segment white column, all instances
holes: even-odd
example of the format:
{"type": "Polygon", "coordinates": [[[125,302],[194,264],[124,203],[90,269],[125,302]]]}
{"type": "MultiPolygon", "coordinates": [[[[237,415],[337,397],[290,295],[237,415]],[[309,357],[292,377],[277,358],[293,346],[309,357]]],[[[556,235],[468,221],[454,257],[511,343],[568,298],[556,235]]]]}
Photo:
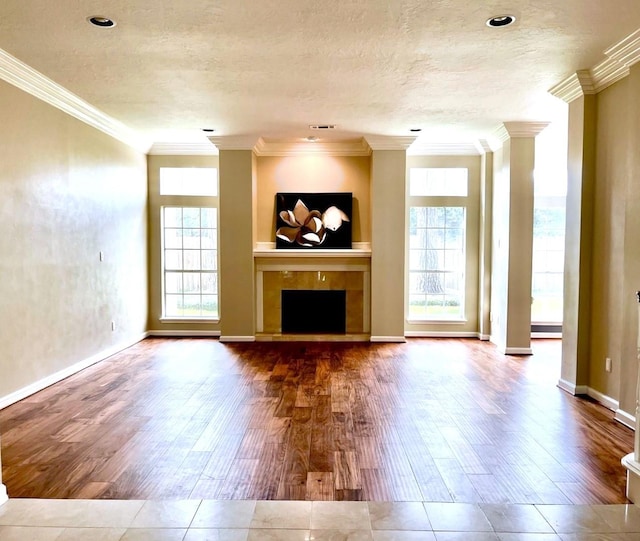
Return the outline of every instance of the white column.
{"type": "Polygon", "coordinates": [[[370,341],[375,342],[404,342],[405,322],[404,306],[405,278],[406,198],[406,150],[416,137],[367,136],[366,140],[372,150],[371,175],[371,247],[371,332],[370,341]]]}
{"type": "MultiPolygon", "coordinates": [[[[0,505],[1,505],[7,501],[8,499],[6,488],[6,487],[2,482],[2,468],[1,453],[0,455],[0,505]]],[[[1,447],[1,439],[0,441],[0,449],[1,447]]]]}
{"type": "Polygon", "coordinates": [[[636,292],[638,303],[638,324],[637,347],[637,360],[639,361],[638,374],[638,380],[636,390],[636,403],[635,416],[636,424],[634,438],[634,459],[636,463],[640,463],[640,291],[636,292]]]}
{"type": "Polygon", "coordinates": [[[640,291],[636,292],[638,303],[638,320],[637,343],[638,379],[636,389],[635,425],[634,444],[634,452],[629,454],[622,458],[622,464],[627,470],[627,480],[626,495],[629,500],[635,503],[640,503],[640,291]]]}

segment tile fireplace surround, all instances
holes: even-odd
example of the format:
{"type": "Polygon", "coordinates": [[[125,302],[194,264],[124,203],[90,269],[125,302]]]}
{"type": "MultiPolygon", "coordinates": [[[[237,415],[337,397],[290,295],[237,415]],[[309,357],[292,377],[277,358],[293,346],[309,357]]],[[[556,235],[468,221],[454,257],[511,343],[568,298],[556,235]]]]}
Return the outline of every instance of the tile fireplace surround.
{"type": "Polygon", "coordinates": [[[370,265],[371,251],[368,243],[354,243],[354,248],[350,250],[276,250],[273,243],[266,243],[254,249],[254,257],[256,273],[256,328],[259,339],[272,339],[282,336],[281,323],[281,293],[283,289],[294,290],[346,290],[346,337],[368,339],[370,331],[370,265]]]}

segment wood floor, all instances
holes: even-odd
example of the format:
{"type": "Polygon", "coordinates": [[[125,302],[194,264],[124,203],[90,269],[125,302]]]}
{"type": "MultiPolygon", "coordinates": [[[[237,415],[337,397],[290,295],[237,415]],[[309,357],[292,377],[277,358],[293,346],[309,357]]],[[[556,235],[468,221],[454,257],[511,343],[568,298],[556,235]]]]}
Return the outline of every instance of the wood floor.
{"type": "Polygon", "coordinates": [[[33,396],[0,411],[3,480],[11,497],[155,499],[275,499],[537,503],[624,503],[624,472],[619,459],[632,450],[632,432],[612,419],[613,413],[590,401],[569,396],[555,386],[559,371],[560,341],[535,341],[533,357],[500,356],[493,345],[476,340],[412,339],[405,344],[273,343],[226,345],[212,339],[149,339],[33,396]]]}

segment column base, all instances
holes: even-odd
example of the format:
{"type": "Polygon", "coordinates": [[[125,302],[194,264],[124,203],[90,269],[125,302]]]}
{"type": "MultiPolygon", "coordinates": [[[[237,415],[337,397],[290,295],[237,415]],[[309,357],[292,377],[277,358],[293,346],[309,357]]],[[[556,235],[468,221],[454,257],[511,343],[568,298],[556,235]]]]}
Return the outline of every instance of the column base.
{"type": "Polygon", "coordinates": [[[627,474],[626,497],[632,502],[637,505],[640,505],[640,463],[634,460],[634,453],[631,453],[622,458],[621,463],[627,470],[627,474]]]}
{"type": "Polygon", "coordinates": [[[5,485],[1,484],[0,485],[0,506],[6,502],[7,500],[8,502],[8,497],[5,485]]]}

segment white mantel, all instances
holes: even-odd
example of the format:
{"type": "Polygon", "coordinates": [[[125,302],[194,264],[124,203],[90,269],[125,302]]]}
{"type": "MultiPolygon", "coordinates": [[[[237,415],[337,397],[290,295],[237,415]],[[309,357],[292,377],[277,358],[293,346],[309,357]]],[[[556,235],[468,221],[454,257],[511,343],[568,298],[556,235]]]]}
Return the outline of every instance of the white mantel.
{"type": "Polygon", "coordinates": [[[256,330],[261,337],[278,336],[278,332],[271,325],[271,331],[265,323],[266,314],[274,314],[273,310],[280,310],[267,302],[269,307],[265,313],[265,283],[266,273],[286,273],[290,276],[294,276],[298,273],[306,273],[308,278],[310,270],[318,275],[318,280],[325,281],[325,276],[331,281],[330,275],[346,275],[357,276],[358,286],[354,286],[360,291],[361,301],[357,301],[361,307],[356,309],[352,303],[348,305],[362,318],[361,328],[356,334],[367,339],[370,332],[371,274],[371,243],[353,243],[353,249],[276,249],[274,241],[266,243],[257,243],[253,253],[256,273],[256,330]]]}
{"type": "Polygon", "coordinates": [[[320,249],[316,248],[306,249],[276,249],[275,242],[258,242],[253,252],[254,258],[315,258],[371,258],[371,247],[370,243],[362,242],[354,242],[351,249],[320,249]]]}

